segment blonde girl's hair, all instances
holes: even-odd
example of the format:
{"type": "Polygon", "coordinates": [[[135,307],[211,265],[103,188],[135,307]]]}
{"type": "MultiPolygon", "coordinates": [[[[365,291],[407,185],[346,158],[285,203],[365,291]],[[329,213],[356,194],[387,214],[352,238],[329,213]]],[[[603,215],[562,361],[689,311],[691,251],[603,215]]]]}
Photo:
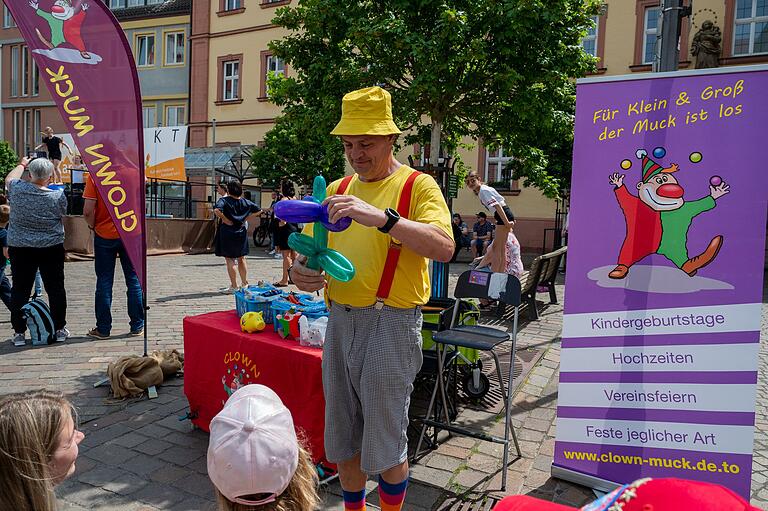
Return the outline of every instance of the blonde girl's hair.
{"type": "Polygon", "coordinates": [[[277,497],[274,502],[258,506],[246,505],[231,502],[216,489],[219,511],[311,511],[317,509],[320,503],[320,499],[317,492],[318,482],[318,476],[317,471],[311,460],[309,453],[300,444],[299,449],[299,461],[298,466],[289,485],[283,493],[277,497]]]}
{"type": "Polygon", "coordinates": [[[0,398],[0,509],[18,511],[55,511],[57,507],[49,465],[51,459],[58,446],[59,435],[69,415],[76,421],[76,413],[70,403],[61,393],[42,390],[28,393],[9,394],[0,398]]]}

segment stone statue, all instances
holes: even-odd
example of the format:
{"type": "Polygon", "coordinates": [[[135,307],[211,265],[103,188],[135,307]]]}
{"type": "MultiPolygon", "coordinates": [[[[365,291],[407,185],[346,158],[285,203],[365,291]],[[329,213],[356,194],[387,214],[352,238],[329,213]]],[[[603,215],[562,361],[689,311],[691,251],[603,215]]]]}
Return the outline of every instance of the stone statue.
{"type": "Polygon", "coordinates": [[[712,21],[708,20],[703,23],[701,28],[694,36],[691,49],[692,55],[696,56],[695,69],[719,67],[719,59],[721,51],[721,40],[722,38],[720,30],[712,21]]]}

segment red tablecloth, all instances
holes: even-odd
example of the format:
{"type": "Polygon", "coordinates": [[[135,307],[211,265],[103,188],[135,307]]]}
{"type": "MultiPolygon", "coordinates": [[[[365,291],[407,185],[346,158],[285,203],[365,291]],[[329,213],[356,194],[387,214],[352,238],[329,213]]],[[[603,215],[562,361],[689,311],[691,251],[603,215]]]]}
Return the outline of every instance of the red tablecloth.
{"type": "Polygon", "coordinates": [[[208,432],[210,421],[222,408],[230,393],[239,385],[258,383],[269,387],[275,391],[292,414],[297,431],[305,439],[316,463],[325,459],[323,438],[325,401],[322,386],[322,349],[302,347],[294,340],[285,341],[273,332],[271,324],[262,333],[250,334],[241,332],[238,317],[234,311],[225,311],[184,318],[184,349],[185,361],[184,390],[190,405],[190,411],[196,415],[192,423],[208,432]]]}

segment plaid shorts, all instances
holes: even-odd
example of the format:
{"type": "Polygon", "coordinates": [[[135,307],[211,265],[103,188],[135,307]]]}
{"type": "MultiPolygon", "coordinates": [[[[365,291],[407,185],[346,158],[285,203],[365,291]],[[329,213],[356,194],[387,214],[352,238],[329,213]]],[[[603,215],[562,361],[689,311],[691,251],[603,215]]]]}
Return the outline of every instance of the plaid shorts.
{"type": "Polygon", "coordinates": [[[413,383],[422,363],[421,339],[422,317],[420,308],[402,309],[385,306],[379,310],[374,307],[355,308],[332,303],[322,361],[324,393],[326,402],[325,421],[325,449],[328,460],[335,463],[347,460],[361,453],[361,470],[370,475],[379,474],[407,460],[407,438],[408,412],[413,383]]]}

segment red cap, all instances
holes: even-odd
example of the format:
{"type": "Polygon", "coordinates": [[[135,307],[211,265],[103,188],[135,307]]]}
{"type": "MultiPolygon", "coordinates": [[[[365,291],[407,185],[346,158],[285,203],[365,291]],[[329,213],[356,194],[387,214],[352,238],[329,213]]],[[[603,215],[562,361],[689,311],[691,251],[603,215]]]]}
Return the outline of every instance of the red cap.
{"type": "MultiPolygon", "coordinates": [[[[671,479],[642,479],[621,487],[599,499],[581,508],[581,511],[679,511],[683,510],[708,511],[760,511],[731,490],[719,485],[709,483],[669,478],[671,479]]],[[[495,507],[493,511],[573,511],[577,509],[525,496],[512,496],[504,499],[495,507]]]]}

